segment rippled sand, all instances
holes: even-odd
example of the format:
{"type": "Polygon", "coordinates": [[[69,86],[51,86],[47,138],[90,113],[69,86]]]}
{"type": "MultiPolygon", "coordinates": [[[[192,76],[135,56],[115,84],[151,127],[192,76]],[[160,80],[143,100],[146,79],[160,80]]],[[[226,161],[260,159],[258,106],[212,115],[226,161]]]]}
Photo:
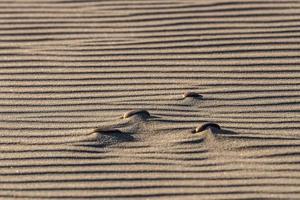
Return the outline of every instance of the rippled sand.
{"type": "Polygon", "coordinates": [[[98,1],[94,0],[9,0],[0,2],[0,121],[0,199],[218,199],[300,199],[300,40],[300,1],[258,0],[241,1],[218,0],[129,0],[98,1]],[[207,122],[214,122],[221,127],[209,127],[203,130],[199,127],[207,122]],[[125,113],[133,110],[144,110],[140,112],[125,113]]]}

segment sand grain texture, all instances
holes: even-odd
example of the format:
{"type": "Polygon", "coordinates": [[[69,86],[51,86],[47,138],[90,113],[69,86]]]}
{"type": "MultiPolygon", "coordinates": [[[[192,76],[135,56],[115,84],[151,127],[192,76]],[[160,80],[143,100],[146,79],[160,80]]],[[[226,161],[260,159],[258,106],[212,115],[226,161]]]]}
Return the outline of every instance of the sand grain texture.
{"type": "Polygon", "coordinates": [[[226,0],[165,0],[114,0],[106,1],[84,0],[9,0],[0,2],[0,148],[0,199],[188,199],[300,199],[300,45],[300,1],[266,0],[232,1],[226,0]],[[218,123],[222,129],[210,129],[194,134],[190,132],[205,122],[218,123]],[[147,110],[153,118],[136,115],[120,119],[129,110],[147,110]],[[90,133],[97,127],[101,130],[119,130],[112,133],[90,133]],[[199,93],[199,99],[195,95],[183,96],[188,91],[199,93]]]}

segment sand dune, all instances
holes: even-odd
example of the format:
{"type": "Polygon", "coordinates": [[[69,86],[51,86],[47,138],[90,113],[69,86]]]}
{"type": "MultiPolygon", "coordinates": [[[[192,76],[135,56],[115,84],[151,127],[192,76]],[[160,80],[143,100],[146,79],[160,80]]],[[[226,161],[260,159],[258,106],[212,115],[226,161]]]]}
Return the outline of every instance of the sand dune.
{"type": "Polygon", "coordinates": [[[35,1],[9,0],[0,2],[0,121],[0,199],[183,199],[300,199],[300,103],[300,1],[266,0],[233,1],[227,0],[164,0],[115,0],[107,1],[85,0],[49,0],[35,1]],[[199,131],[194,130],[206,122],[214,122],[220,126],[199,131]],[[149,114],[133,113],[122,116],[130,110],[147,110],[149,114]],[[190,95],[182,96],[188,90],[201,96],[190,95]]]}

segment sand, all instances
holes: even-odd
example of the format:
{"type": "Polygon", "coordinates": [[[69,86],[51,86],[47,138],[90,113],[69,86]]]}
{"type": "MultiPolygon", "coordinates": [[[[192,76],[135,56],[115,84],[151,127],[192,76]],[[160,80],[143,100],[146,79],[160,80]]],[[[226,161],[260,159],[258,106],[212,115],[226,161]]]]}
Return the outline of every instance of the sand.
{"type": "Polygon", "coordinates": [[[300,199],[300,48],[300,1],[266,0],[233,1],[227,0],[164,0],[112,0],[108,1],[86,0],[2,0],[0,4],[0,121],[0,199],[208,199],[300,199]],[[217,123],[222,128],[209,128],[197,133],[191,133],[205,122],[217,123]],[[138,114],[123,118],[123,114],[132,110],[147,110],[151,116],[138,114]],[[196,92],[199,96],[192,95],[182,98],[185,92],[196,92]]]}

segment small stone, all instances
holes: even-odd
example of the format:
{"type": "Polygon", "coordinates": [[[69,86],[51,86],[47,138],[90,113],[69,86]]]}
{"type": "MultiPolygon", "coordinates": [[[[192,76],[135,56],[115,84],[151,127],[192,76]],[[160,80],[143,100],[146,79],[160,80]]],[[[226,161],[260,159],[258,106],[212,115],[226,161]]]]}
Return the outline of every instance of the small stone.
{"type": "Polygon", "coordinates": [[[190,97],[195,98],[199,98],[203,97],[199,94],[195,92],[186,92],[182,95],[183,99],[190,97]]]}
{"type": "Polygon", "coordinates": [[[124,119],[130,118],[131,117],[135,115],[139,115],[144,118],[148,118],[150,117],[150,113],[146,110],[132,110],[130,111],[129,111],[125,113],[124,114],[122,117],[124,119]]]}
{"type": "Polygon", "coordinates": [[[210,122],[206,123],[205,123],[198,127],[194,130],[193,129],[192,133],[196,133],[201,132],[205,130],[210,127],[218,129],[222,129],[221,128],[218,124],[210,122]]]}

